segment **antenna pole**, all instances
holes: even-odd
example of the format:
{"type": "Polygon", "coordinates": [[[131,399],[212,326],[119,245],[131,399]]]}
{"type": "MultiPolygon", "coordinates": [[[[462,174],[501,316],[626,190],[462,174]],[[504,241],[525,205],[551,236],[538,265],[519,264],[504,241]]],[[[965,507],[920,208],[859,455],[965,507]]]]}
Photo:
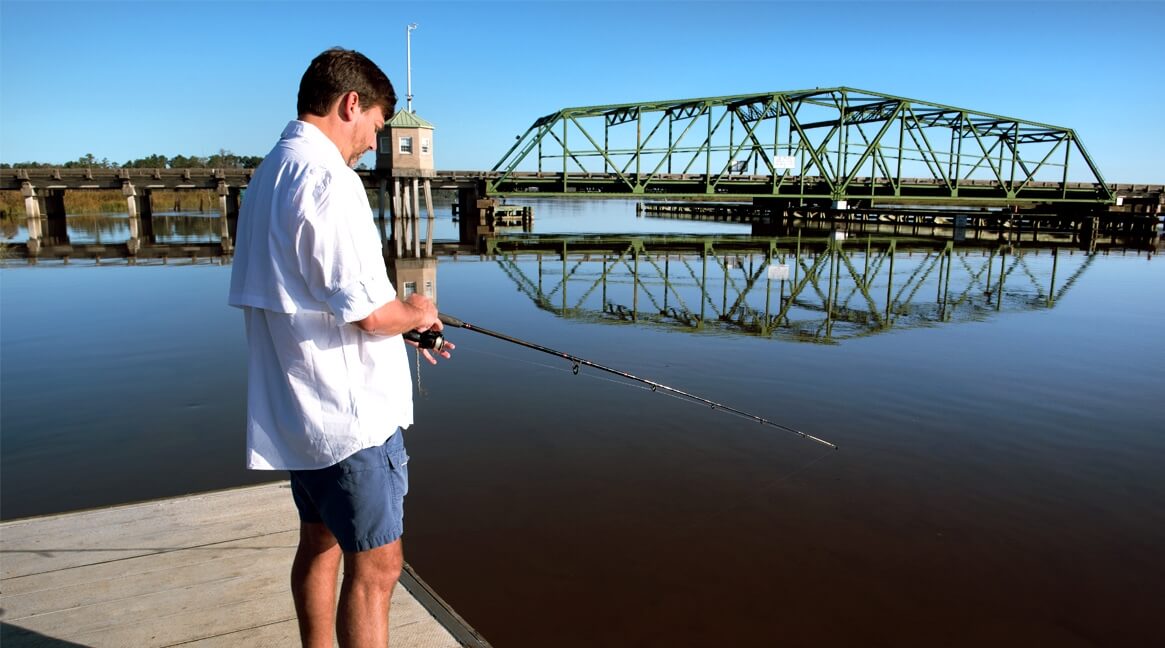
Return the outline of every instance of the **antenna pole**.
{"type": "Polygon", "coordinates": [[[412,106],[413,96],[411,86],[411,32],[419,26],[415,23],[410,23],[406,29],[406,46],[407,90],[407,102],[406,111],[412,113],[412,106]]]}

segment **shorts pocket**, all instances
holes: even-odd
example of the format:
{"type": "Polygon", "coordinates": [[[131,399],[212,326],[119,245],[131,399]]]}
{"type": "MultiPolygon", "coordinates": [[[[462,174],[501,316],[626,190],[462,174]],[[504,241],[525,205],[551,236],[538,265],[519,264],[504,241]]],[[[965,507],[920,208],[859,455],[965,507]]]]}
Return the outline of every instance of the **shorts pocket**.
{"type": "Polygon", "coordinates": [[[391,472],[394,485],[394,490],[401,499],[407,494],[408,488],[408,467],[409,457],[405,449],[401,448],[393,451],[388,454],[389,468],[391,472]]]}

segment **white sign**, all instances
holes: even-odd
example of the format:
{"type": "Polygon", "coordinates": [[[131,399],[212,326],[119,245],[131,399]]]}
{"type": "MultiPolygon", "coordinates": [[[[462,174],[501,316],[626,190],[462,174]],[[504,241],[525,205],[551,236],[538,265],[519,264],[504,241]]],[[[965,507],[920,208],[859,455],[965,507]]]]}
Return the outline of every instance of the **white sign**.
{"type": "Polygon", "coordinates": [[[790,272],[789,270],[789,266],[785,264],[774,264],[767,267],[767,277],[771,280],[785,280],[789,279],[790,272]]]}
{"type": "Polygon", "coordinates": [[[794,168],[796,160],[795,161],[795,156],[778,156],[773,157],[773,165],[774,169],[790,169],[794,168]]]}

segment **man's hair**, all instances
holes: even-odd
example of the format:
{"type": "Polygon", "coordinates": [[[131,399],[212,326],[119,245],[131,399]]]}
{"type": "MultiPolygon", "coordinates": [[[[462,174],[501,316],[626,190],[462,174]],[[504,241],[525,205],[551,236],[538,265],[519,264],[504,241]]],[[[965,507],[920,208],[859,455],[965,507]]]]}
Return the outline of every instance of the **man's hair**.
{"type": "Polygon", "coordinates": [[[360,110],[369,110],[373,105],[380,106],[386,119],[393,117],[397,98],[394,89],[390,81],[380,68],[360,52],[335,47],[322,52],[312,61],[302,77],[298,94],[297,109],[299,115],[326,116],[330,108],[339,97],[351,91],[358,92],[360,110]]]}

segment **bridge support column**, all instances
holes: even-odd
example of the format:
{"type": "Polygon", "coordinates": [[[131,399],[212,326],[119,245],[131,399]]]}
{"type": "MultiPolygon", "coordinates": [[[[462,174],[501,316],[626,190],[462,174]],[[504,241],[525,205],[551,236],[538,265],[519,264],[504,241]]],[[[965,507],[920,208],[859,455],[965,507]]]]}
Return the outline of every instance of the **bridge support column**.
{"type": "Polygon", "coordinates": [[[152,219],[153,213],[153,199],[152,190],[147,188],[148,189],[144,189],[138,200],[140,217],[144,219],[152,219]]]}
{"type": "Polygon", "coordinates": [[[380,219],[380,227],[384,228],[384,205],[384,200],[388,195],[388,177],[381,176],[376,182],[376,217],[380,219]]]}
{"type": "Polygon", "coordinates": [[[458,216],[459,244],[476,244],[476,233],[477,219],[476,202],[478,197],[477,188],[473,186],[461,186],[458,190],[457,212],[458,216]]]}
{"type": "Polygon", "coordinates": [[[460,187],[459,192],[459,238],[461,243],[475,245],[479,251],[484,249],[483,240],[494,234],[494,208],[498,204],[495,199],[487,198],[484,183],[479,182],[470,187],[460,187]]]}
{"type": "Polygon", "coordinates": [[[65,189],[49,189],[44,192],[43,198],[44,208],[44,214],[47,224],[47,236],[46,240],[55,244],[67,244],[69,240],[64,199],[65,189]]]}
{"type": "Polygon", "coordinates": [[[64,219],[66,215],[64,199],[65,189],[47,189],[44,193],[44,215],[49,219],[64,219]]]}
{"type": "Polygon", "coordinates": [[[229,217],[225,218],[220,217],[218,231],[223,254],[226,255],[233,255],[233,241],[235,232],[232,229],[232,224],[237,229],[237,217],[233,219],[229,217]]]}
{"type": "Polygon", "coordinates": [[[216,190],[219,200],[219,211],[221,216],[225,218],[237,217],[239,212],[241,190],[237,187],[233,187],[224,182],[219,182],[216,190]]]}
{"type": "Polygon", "coordinates": [[[35,188],[30,182],[23,182],[21,186],[21,193],[24,200],[26,217],[30,218],[39,218],[41,214],[40,205],[35,188]]]}
{"type": "Polygon", "coordinates": [[[411,181],[412,189],[412,207],[410,211],[412,228],[412,249],[415,257],[419,258],[421,256],[419,227],[420,223],[420,212],[419,181],[415,176],[411,181]]]}
{"type": "Polygon", "coordinates": [[[127,252],[129,256],[129,264],[135,264],[137,256],[141,249],[141,218],[128,218],[129,232],[129,237],[127,241],[127,252]]]}
{"type": "Polygon", "coordinates": [[[392,226],[390,232],[390,238],[395,244],[395,253],[398,258],[402,253],[401,239],[403,235],[403,223],[401,189],[400,179],[394,177],[391,201],[392,226]]]}
{"type": "Polygon", "coordinates": [[[423,182],[426,206],[427,220],[427,225],[425,245],[425,257],[431,257],[432,255],[435,219],[432,201],[431,180],[426,177],[423,182]]]}
{"type": "Polygon", "coordinates": [[[126,199],[127,203],[127,212],[130,219],[139,217],[139,212],[136,197],[136,189],[131,182],[125,181],[122,186],[123,195],[126,199]]]}
{"type": "Polygon", "coordinates": [[[29,262],[35,263],[41,249],[42,227],[40,216],[40,206],[35,189],[30,182],[22,182],[21,192],[25,202],[26,224],[28,236],[27,243],[29,262]]]}

